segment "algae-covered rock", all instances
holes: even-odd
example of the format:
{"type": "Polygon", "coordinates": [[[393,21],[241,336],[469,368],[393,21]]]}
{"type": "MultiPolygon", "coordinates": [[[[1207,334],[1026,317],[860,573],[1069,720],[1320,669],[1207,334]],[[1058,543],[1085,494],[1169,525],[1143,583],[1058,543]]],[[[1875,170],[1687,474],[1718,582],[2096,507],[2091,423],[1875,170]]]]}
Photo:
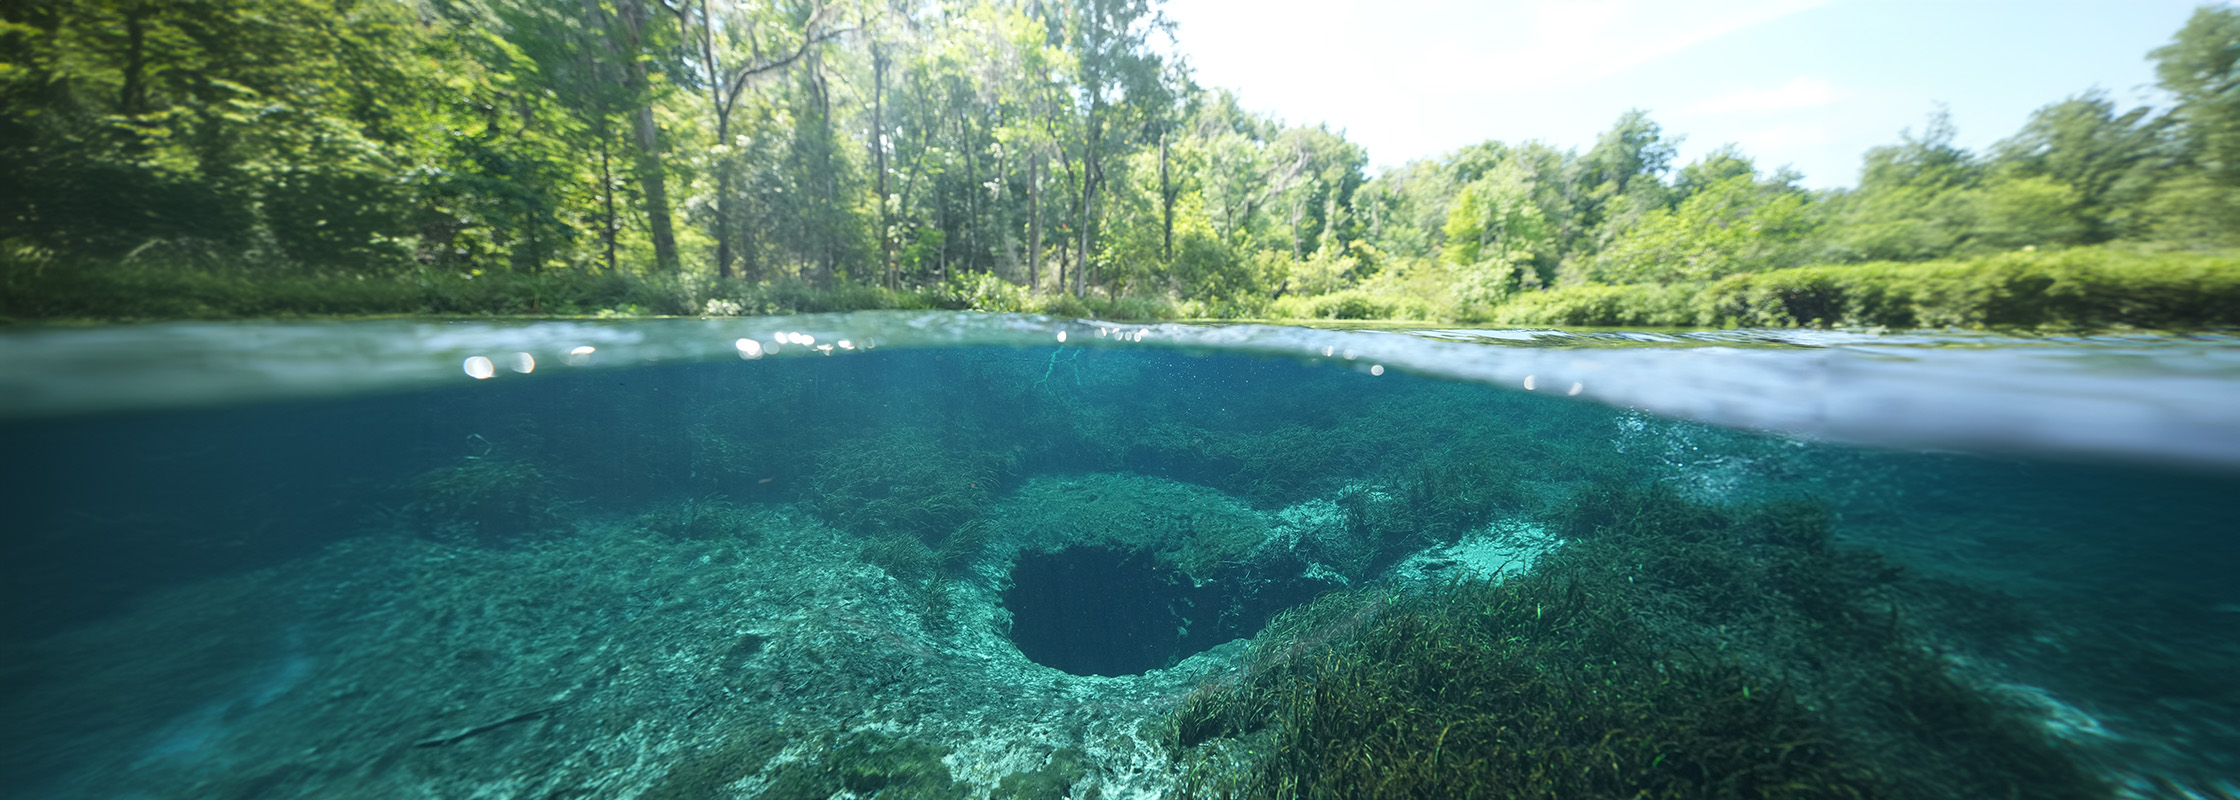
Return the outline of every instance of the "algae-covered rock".
{"type": "Polygon", "coordinates": [[[680,759],[667,775],[640,797],[644,800],[696,800],[723,796],[722,787],[759,772],[785,746],[784,736],[765,728],[738,732],[716,745],[693,750],[680,759]]]}
{"type": "Polygon", "coordinates": [[[1147,552],[1195,579],[1207,579],[1224,566],[1251,561],[1269,540],[1271,531],[1267,517],[1227,494],[1200,486],[1138,475],[1094,474],[1035,479],[1019,489],[997,514],[998,535],[1013,549],[1047,552],[1074,546],[1102,547],[1125,552],[1147,552]]]}
{"type": "Polygon", "coordinates": [[[1014,773],[1003,778],[992,796],[996,800],[1058,800],[1069,797],[1073,786],[1087,774],[1085,754],[1079,748],[1066,747],[1053,752],[1048,763],[1034,772],[1014,773]]]}
{"type": "Polygon", "coordinates": [[[866,731],[845,738],[815,760],[780,766],[777,777],[759,797],[769,800],[822,800],[844,790],[857,797],[875,797],[897,800],[943,800],[966,797],[966,788],[955,781],[942,761],[950,750],[882,733],[866,731]]]}

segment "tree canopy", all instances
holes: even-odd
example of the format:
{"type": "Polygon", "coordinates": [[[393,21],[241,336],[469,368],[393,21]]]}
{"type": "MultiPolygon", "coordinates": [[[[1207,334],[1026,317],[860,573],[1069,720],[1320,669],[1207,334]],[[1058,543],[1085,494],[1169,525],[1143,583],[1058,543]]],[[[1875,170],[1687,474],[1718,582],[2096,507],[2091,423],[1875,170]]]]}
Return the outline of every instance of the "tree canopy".
{"type": "Polygon", "coordinates": [[[2192,249],[2240,247],[2240,9],[2205,5],[2151,57],[2173,107],[2125,109],[2093,90],[2044,106],[2017,132],[1980,153],[1962,148],[1944,111],[1865,154],[1856,189],[1811,191],[1731,145],[1676,166],[1676,139],[1642,111],[1626,111],[1583,152],[1540,142],[1486,142],[1370,175],[1367,153],[1339,130],[1275,120],[1228,91],[1201,87],[1162,43],[1174,30],[1152,0],[0,0],[0,172],[0,238],[9,270],[91,270],[118,264],[265,275],[634,275],[905,290],[998,282],[1032,293],[1159,299],[1201,314],[1266,314],[1273,304],[1348,294],[1409,295],[1458,309],[1487,308],[1542,289],[1584,283],[1685,285],[1797,265],[1921,260],[2129,241],[2192,249]]]}

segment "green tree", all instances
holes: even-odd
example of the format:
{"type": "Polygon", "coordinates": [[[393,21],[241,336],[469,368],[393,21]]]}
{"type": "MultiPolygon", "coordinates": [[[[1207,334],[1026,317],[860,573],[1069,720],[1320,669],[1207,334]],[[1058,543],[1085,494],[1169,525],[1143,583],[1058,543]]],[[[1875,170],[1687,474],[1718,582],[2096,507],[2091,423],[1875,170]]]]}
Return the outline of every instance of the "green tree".
{"type": "Polygon", "coordinates": [[[2162,86],[2178,98],[2171,115],[2183,146],[2174,176],[2163,183],[2152,200],[2150,213],[2158,236],[2186,242],[2227,245],[2240,243],[2240,9],[2229,6],[2202,6],[2168,44],[2150,53],[2162,86]]]}
{"type": "Polygon", "coordinates": [[[1975,228],[1970,234],[1973,244],[1993,248],[2061,246],[2083,243],[2089,236],[2091,226],[2082,193],[2070,185],[2047,176],[1995,180],[1970,195],[1976,206],[1975,228]]]}
{"type": "Polygon", "coordinates": [[[1648,211],[1669,206],[1669,190],[1661,181],[1676,154],[1676,143],[1664,137],[1661,127],[1651,120],[1645,111],[1637,109],[1625,112],[1571,168],[1571,178],[1565,194],[1572,211],[1568,225],[1557,232],[1566,250],[1594,251],[1641,218],[1648,211]]]}
{"type": "Polygon", "coordinates": [[[1952,144],[1957,132],[1945,110],[1933,111],[1920,137],[1908,130],[1901,134],[1901,144],[1871,149],[1866,155],[1858,188],[1837,194],[1831,201],[1832,226],[1823,255],[1839,261],[1926,259],[1948,254],[1964,242],[1974,224],[1975,206],[1965,192],[1980,182],[1982,167],[1971,153],[1952,144]]]}
{"type": "Polygon", "coordinates": [[[13,184],[0,201],[0,237],[56,251],[111,259],[158,253],[231,262],[363,270],[400,266],[410,256],[412,168],[420,159],[427,108],[422,92],[439,78],[426,59],[431,43],[403,6],[342,0],[243,0],[225,3],[102,2],[10,5],[0,75],[0,167],[13,184]]]}
{"type": "Polygon", "coordinates": [[[1537,285],[1533,263],[1549,251],[1553,233],[1533,195],[1533,180],[1514,161],[1504,161],[1462,189],[1451,205],[1443,231],[1445,238],[1442,259],[1458,268],[1457,298],[1466,303],[1496,303],[1522,288],[1537,285]]]}
{"type": "Polygon", "coordinates": [[[1738,145],[1729,143],[1708,153],[1679,170],[1673,186],[1674,201],[1678,202],[1702,193],[1714,185],[1736,177],[1757,175],[1756,162],[1741,151],[1738,145]]]}
{"type": "Polygon", "coordinates": [[[2167,150],[2161,140],[2168,127],[2166,120],[2149,118],[2149,109],[2141,108],[2120,114],[2104,93],[2093,92],[2036,110],[2021,130],[1994,146],[1991,172],[1996,180],[2045,179],[2075,192],[2075,208],[2061,213],[2074,215],[2077,230],[2067,240],[2088,243],[2144,233],[2138,211],[2165,166],[2167,150]]]}
{"type": "Polygon", "coordinates": [[[1813,231],[1807,194],[1780,180],[1760,182],[1754,174],[1741,174],[1712,182],[1670,211],[1652,210],[1637,226],[1624,232],[1597,256],[1593,277],[1609,283],[1651,283],[1702,282],[1734,274],[1798,266],[1805,254],[1802,247],[1813,231]]]}

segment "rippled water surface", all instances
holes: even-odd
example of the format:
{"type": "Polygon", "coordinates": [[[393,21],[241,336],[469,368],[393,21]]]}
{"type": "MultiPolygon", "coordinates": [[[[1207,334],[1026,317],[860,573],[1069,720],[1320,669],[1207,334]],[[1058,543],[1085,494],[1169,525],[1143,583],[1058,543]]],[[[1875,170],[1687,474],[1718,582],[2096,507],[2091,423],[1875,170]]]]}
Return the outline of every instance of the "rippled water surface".
{"type": "Polygon", "coordinates": [[[1971,333],[1366,330],[1123,324],[975,314],[887,314],[601,323],[282,323],[17,330],[0,335],[0,588],[0,786],[27,797],[1280,797],[1292,785],[1484,795],[1528,772],[1544,796],[2232,797],[2240,787],[2240,463],[2240,340],[2225,334],[2023,338],[1971,333]]]}

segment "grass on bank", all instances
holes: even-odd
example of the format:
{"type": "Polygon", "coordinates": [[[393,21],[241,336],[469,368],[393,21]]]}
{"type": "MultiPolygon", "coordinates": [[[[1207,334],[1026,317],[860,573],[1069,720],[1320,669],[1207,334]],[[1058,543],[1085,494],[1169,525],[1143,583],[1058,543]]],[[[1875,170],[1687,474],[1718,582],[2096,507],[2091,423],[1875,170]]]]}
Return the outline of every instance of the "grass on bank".
{"type": "Polygon", "coordinates": [[[2026,251],[1926,262],[1815,266],[1741,274],[1706,283],[1564,286],[1514,295],[1496,306],[1459,304],[1436,274],[1383,277],[1350,289],[1241,304],[1166,298],[1033,292],[989,274],[970,274],[930,287],[899,290],[845,282],[821,287],[793,278],[752,284],[697,275],[656,275],[570,271],[468,273],[434,270],[382,275],[126,264],[0,263],[0,320],[89,320],[226,319],[317,316],[474,315],[576,317],[739,316],[889,309],[981,310],[1137,321],[1178,319],[1347,320],[1554,326],[1817,327],[2085,329],[2115,327],[2194,329],[2240,325],[2240,253],[2160,252],[2101,246],[2042,252],[2026,251]]]}

